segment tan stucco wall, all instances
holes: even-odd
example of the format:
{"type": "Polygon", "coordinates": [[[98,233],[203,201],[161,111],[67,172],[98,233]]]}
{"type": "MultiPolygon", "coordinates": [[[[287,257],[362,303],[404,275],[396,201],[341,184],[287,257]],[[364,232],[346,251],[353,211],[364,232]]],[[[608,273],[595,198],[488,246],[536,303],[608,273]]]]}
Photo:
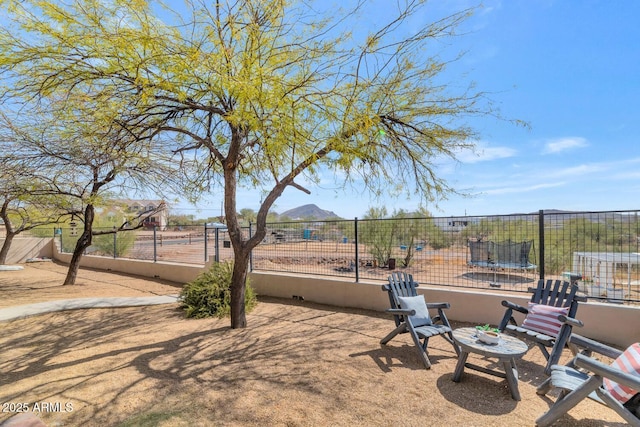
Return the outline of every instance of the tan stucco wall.
{"type": "MultiPolygon", "coordinates": [[[[114,271],[147,277],[164,279],[178,283],[186,283],[191,281],[197,277],[205,268],[201,265],[192,265],[166,262],[156,263],[149,261],[107,257],[97,256],[82,256],[80,264],[84,267],[92,268],[109,271],[114,271]]],[[[59,261],[66,264],[70,263],[71,259],[71,254],[63,254],[56,252],[53,257],[59,261]]]]}
{"type": "MultiPolygon", "coordinates": [[[[352,281],[335,278],[317,278],[300,275],[255,272],[251,274],[251,284],[258,294],[287,298],[300,295],[306,300],[330,305],[370,309],[380,311],[387,309],[389,304],[387,294],[381,290],[381,283],[367,282],[356,283],[352,281]]],[[[447,302],[452,306],[447,312],[448,319],[482,324],[488,323],[496,326],[505,312],[500,302],[506,299],[526,307],[531,295],[516,293],[505,294],[465,289],[441,287],[427,287],[421,286],[419,290],[428,302],[447,302]]],[[[640,342],[640,307],[635,307],[611,304],[589,302],[580,304],[577,317],[584,322],[585,327],[573,330],[577,333],[601,341],[623,347],[627,346],[634,342],[640,342]]],[[[518,312],[515,317],[519,323],[524,318],[518,312]]]]}
{"type": "MultiPolygon", "coordinates": [[[[382,282],[369,281],[357,283],[350,279],[323,277],[317,277],[287,273],[254,272],[250,274],[251,285],[259,295],[287,298],[302,297],[307,301],[336,306],[368,309],[378,311],[385,311],[389,305],[387,294],[381,290],[382,282]]],[[[505,311],[500,302],[505,299],[525,306],[529,298],[529,294],[488,292],[483,290],[477,291],[468,289],[428,286],[419,287],[428,302],[447,302],[452,306],[447,312],[448,319],[476,323],[498,325],[505,311]]],[[[584,322],[585,327],[574,330],[579,334],[624,348],[634,342],[640,342],[640,307],[588,302],[581,304],[577,317],[584,322]]],[[[180,283],[187,283],[209,266],[188,265],[175,263],[144,261],[92,256],[83,256],[81,262],[82,266],[143,276],[160,278],[180,283]]],[[[72,256],[68,254],[59,254],[55,245],[53,251],[54,258],[67,264],[72,256]]],[[[515,318],[521,323],[522,317],[518,313],[515,318]]]]}
{"type": "MultiPolygon", "coordinates": [[[[6,263],[9,264],[17,264],[25,262],[28,258],[34,258],[43,257],[52,258],[52,238],[38,238],[26,237],[24,238],[19,235],[12,240],[6,263]]],[[[0,238],[0,248],[4,243],[4,238],[0,238]]]]}

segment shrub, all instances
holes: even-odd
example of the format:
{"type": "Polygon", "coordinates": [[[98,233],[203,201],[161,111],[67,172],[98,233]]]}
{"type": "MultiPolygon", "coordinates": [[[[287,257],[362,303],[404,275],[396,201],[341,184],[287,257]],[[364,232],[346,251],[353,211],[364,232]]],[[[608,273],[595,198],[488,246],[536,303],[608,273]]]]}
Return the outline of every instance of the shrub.
{"type": "Polygon", "coordinates": [[[117,258],[126,256],[130,249],[133,248],[136,240],[136,231],[126,231],[124,232],[118,232],[115,241],[115,248],[114,246],[114,235],[110,234],[94,236],[92,240],[92,245],[100,255],[114,256],[114,249],[115,249],[117,258]]]}
{"type": "MultiPolygon", "coordinates": [[[[208,271],[202,273],[194,280],[186,284],[182,290],[180,296],[183,308],[188,318],[225,317],[230,314],[231,288],[231,281],[233,269],[233,262],[224,262],[222,263],[214,263],[208,271]]],[[[257,298],[247,279],[245,291],[245,309],[248,313],[254,308],[257,303],[257,298]]]]}

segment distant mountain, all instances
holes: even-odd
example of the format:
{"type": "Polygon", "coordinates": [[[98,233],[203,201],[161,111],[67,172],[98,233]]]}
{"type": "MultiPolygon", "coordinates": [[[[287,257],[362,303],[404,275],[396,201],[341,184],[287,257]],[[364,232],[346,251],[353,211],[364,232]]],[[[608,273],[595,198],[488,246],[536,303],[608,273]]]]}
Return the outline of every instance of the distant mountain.
{"type": "Polygon", "coordinates": [[[287,217],[293,220],[304,219],[311,219],[322,220],[330,218],[339,218],[338,215],[331,211],[324,210],[313,204],[306,205],[291,209],[281,213],[279,216],[282,217],[287,217]]]}

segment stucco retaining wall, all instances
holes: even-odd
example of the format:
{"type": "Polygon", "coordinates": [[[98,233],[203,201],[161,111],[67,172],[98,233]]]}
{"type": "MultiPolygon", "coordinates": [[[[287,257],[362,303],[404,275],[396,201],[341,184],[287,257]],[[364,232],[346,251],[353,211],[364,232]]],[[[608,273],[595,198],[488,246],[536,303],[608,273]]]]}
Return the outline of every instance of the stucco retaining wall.
{"type": "MultiPolygon", "coordinates": [[[[6,264],[17,264],[22,263],[31,258],[45,257],[50,258],[52,257],[52,238],[48,238],[22,237],[18,235],[11,243],[6,264]]],[[[0,238],[0,248],[4,243],[5,238],[0,238]]]]}
{"type": "MultiPolygon", "coordinates": [[[[285,298],[302,297],[307,301],[331,305],[384,311],[389,305],[387,294],[381,290],[381,283],[367,282],[357,283],[337,278],[322,278],[299,275],[253,272],[251,276],[251,284],[258,294],[285,298]]],[[[447,302],[452,306],[447,312],[448,319],[476,323],[498,325],[505,311],[500,302],[506,299],[526,307],[530,294],[477,291],[470,289],[424,286],[418,288],[428,302],[447,302]]],[[[623,347],[635,342],[640,342],[640,307],[626,306],[615,304],[589,302],[580,304],[577,317],[584,322],[585,327],[573,330],[577,333],[601,341],[623,347]]],[[[518,312],[514,317],[520,323],[524,317],[518,312]]]]}
{"type": "MultiPolygon", "coordinates": [[[[351,279],[300,275],[288,273],[252,272],[250,276],[252,286],[259,295],[287,298],[301,297],[308,301],[341,307],[349,307],[383,311],[387,309],[389,304],[387,294],[381,290],[382,282],[355,282],[351,279]]],[[[450,302],[451,308],[446,312],[449,319],[476,323],[497,325],[503,316],[504,310],[500,302],[505,299],[525,306],[530,296],[526,294],[507,292],[499,293],[480,290],[431,286],[418,288],[428,302],[450,302]]],[[[591,302],[581,305],[578,311],[578,317],[586,325],[575,332],[585,336],[621,347],[625,347],[634,342],[640,342],[640,307],[591,302]]],[[[184,284],[192,280],[210,264],[204,266],[90,256],[83,256],[81,262],[82,266],[168,280],[184,284]]],[[[53,254],[54,258],[65,263],[69,263],[72,255],[59,253],[54,245],[53,254]]],[[[516,318],[520,323],[523,317],[517,313],[516,318]]]]}

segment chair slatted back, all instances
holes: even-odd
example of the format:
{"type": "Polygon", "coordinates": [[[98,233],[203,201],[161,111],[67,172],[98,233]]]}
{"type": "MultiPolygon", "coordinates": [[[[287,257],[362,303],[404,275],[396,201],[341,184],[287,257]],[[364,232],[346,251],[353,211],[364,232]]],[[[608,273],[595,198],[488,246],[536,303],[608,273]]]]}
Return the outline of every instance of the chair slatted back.
{"type": "Polygon", "coordinates": [[[586,301],[586,298],[575,294],[578,290],[578,286],[561,280],[554,280],[550,279],[546,281],[540,279],[536,288],[530,288],[529,291],[533,292],[531,302],[556,307],[569,307],[568,317],[575,317],[579,301],[586,301]]]}
{"type": "MultiPolygon", "coordinates": [[[[387,290],[391,309],[397,309],[401,308],[399,302],[398,297],[406,297],[417,296],[417,283],[414,282],[412,275],[402,272],[393,272],[388,278],[389,284],[384,287],[387,290]]],[[[400,325],[404,320],[403,316],[394,316],[396,325],[400,325]]]]}

